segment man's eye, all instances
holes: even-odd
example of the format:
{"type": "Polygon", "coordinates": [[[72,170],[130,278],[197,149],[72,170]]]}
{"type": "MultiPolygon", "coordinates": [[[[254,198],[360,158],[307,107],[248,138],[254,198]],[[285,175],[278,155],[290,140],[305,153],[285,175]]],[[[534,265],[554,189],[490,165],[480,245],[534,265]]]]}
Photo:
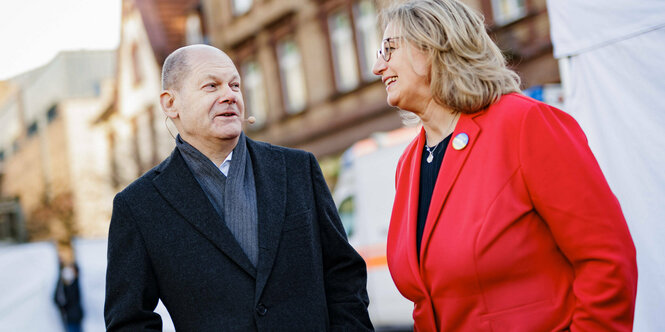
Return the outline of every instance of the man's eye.
{"type": "Polygon", "coordinates": [[[209,83],[204,87],[216,88],[217,86],[217,84],[215,83],[209,83]]]}
{"type": "Polygon", "coordinates": [[[240,84],[238,83],[233,83],[230,85],[234,88],[239,88],[240,86],[240,84]]]}

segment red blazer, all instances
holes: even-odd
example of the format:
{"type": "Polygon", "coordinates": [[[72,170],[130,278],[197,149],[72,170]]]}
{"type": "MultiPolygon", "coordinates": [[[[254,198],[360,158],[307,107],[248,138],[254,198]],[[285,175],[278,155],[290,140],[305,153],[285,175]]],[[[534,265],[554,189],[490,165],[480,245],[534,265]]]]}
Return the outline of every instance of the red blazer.
{"type": "Polygon", "coordinates": [[[391,274],[400,292],[415,304],[413,315],[417,331],[592,331],[631,331],[637,280],[635,249],[619,204],[609,187],[588,145],[584,133],[573,118],[560,110],[518,94],[508,94],[480,113],[461,116],[453,134],[466,133],[470,140],[461,151],[448,146],[435,186],[422,240],[420,258],[416,257],[416,226],[421,155],[425,141],[424,131],[408,146],[399,161],[396,174],[396,194],[388,237],[387,257],[391,274]]]}

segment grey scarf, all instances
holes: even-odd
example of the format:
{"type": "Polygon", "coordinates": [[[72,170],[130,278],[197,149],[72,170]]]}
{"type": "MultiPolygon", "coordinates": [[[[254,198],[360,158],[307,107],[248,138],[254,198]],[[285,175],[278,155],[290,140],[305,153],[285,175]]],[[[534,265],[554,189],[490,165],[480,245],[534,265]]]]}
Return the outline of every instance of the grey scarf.
{"type": "Polygon", "coordinates": [[[190,169],[213,205],[252,263],[256,266],[258,262],[258,218],[255,183],[251,159],[247,150],[245,134],[241,133],[237,144],[233,151],[233,154],[227,178],[212,161],[195,148],[177,136],[176,143],[190,169]]]}

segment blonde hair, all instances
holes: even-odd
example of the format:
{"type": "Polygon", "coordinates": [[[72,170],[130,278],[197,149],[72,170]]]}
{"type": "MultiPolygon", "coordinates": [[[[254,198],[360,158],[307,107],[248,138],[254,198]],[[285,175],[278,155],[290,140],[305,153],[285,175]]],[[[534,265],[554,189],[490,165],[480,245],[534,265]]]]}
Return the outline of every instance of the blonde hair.
{"type": "Polygon", "coordinates": [[[502,95],[512,92],[520,92],[520,78],[516,73],[506,67],[506,61],[500,50],[487,34],[482,16],[464,4],[456,0],[413,0],[402,4],[398,4],[383,11],[381,17],[384,27],[389,23],[393,24],[403,39],[425,52],[431,62],[429,75],[430,89],[436,102],[454,112],[473,113],[480,111],[499,99],[502,95]]]}

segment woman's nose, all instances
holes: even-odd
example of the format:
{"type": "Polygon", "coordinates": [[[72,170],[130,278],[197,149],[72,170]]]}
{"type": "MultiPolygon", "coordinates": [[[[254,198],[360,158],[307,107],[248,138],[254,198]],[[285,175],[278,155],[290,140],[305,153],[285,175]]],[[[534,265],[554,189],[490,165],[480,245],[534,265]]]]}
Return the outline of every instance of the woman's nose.
{"type": "Polygon", "coordinates": [[[385,70],[387,66],[387,64],[381,56],[377,56],[377,57],[373,66],[372,71],[375,75],[377,75],[381,76],[382,74],[385,70]]]}

